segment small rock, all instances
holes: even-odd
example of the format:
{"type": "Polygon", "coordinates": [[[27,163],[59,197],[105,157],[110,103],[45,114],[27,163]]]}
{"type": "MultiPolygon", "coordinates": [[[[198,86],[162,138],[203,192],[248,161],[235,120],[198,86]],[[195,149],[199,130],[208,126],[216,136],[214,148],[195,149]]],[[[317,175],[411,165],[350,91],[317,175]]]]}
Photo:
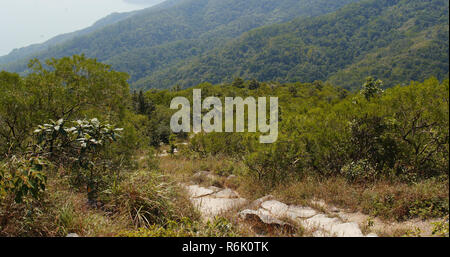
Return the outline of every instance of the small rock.
{"type": "Polygon", "coordinates": [[[274,217],[263,213],[265,211],[259,211],[251,210],[247,209],[240,212],[239,215],[242,220],[252,223],[252,228],[258,233],[269,233],[281,229],[289,233],[295,232],[295,227],[290,224],[284,222],[274,217]]]}
{"type": "Polygon", "coordinates": [[[237,176],[233,174],[230,175],[226,178],[229,179],[233,179],[237,178],[237,176]]]}
{"type": "Polygon", "coordinates": [[[340,223],[338,218],[330,218],[323,214],[319,214],[314,216],[313,217],[308,219],[303,222],[305,226],[309,229],[318,228],[326,230],[330,230],[332,226],[340,223]]]}
{"type": "Polygon", "coordinates": [[[205,196],[210,195],[216,192],[214,190],[198,186],[199,185],[191,185],[186,187],[189,193],[190,197],[195,198],[201,197],[205,196]]]}
{"type": "Polygon", "coordinates": [[[256,208],[256,209],[260,207],[263,202],[273,199],[273,196],[272,195],[269,195],[262,197],[252,202],[250,206],[252,208],[256,208]]]}
{"type": "Polygon", "coordinates": [[[347,223],[344,223],[335,225],[331,227],[330,232],[335,235],[339,237],[362,237],[364,236],[361,231],[357,223],[351,222],[347,223]]]}
{"type": "Polygon", "coordinates": [[[70,233],[65,237],[78,237],[80,236],[76,233],[70,233]]]}
{"type": "Polygon", "coordinates": [[[202,177],[206,177],[211,174],[209,173],[211,172],[205,171],[198,171],[200,172],[196,172],[192,177],[195,179],[204,178],[202,177]]]}
{"type": "Polygon", "coordinates": [[[228,211],[246,204],[247,203],[246,199],[240,198],[233,199],[223,198],[217,198],[210,196],[206,196],[204,197],[191,199],[191,201],[196,208],[198,208],[204,219],[209,219],[228,211]]]}
{"type": "Polygon", "coordinates": [[[221,198],[226,198],[231,199],[240,197],[232,190],[230,189],[224,189],[222,190],[217,192],[212,195],[212,197],[221,198]]]}
{"type": "Polygon", "coordinates": [[[288,218],[295,220],[299,218],[303,219],[306,218],[310,218],[316,215],[317,213],[318,212],[309,207],[291,206],[289,206],[287,213],[288,218]]]}
{"type": "Polygon", "coordinates": [[[215,186],[210,186],[207,188],[215,192],[218,192],[222,190],[223,189],[215,186]]]}
{"type": "Polygon", "coordinates": [[[322,230],[325,234],[329,234],[330,236],[347,237],[362,237],[364,236],[361,231],[357,223],[353,222],[343,223],[337,218],[330,218],[323,214],[319,214],[302,222],[305,227],[306,228],[311,230],[316,229],[322,230]]]}
{"type": "Polygon", "coordinates": [[[341,210],[335,207],[331,207],[330,210],[330,212],[339,213],[340,211],[341,210]]]}
{"type": "Polygon", "coordinates": [[[274,200],[268,200],[270,201],[266,201],[261,204],[261,207],[269,211],[273,214],[278,217],[282,217],[285,216],[289,208],[289,206],[281,202],[274,200]]]}

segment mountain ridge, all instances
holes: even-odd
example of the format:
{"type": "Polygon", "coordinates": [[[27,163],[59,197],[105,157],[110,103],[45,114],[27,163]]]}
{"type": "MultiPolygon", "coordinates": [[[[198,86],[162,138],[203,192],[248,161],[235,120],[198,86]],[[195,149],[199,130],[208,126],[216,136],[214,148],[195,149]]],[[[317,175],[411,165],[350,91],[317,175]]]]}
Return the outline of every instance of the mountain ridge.
{"type": "Polygon", "coordinates": [[[143,88],[149,84],[165,84],[164,79],[187,88],[202,82],[218,83],[229,82],[235,77],[254,78],[263,81],[275,80],[281,83],[298,81],[309,82],[316,80],[328,81],[348,89],[358,88],[367,76],[373,75],[386,81],[385,85],[389,87],[401,82],[412,80],[422,80],[430,76],[435,76],[441,79],[448,77],[448,2],[442,0],[428,1],[372,1],[351,4],[333,13],[309,19],[301,18],[285,23],[258,28],[243,34],[240,38],[228,43],[224,48],[217,48],[200,57],[190,59],[176,67],[171,67],[151,77],[141,79],[134,84],[143,88]],[[370,59],[370,55],[384,55],[385,68],[378,60],[370,59]],[[357,66],[362,62],[366,69],[357,66]],[[389,52],[387,48],[395,49],[389,52]]]}
{"type": "MultiPolygon", "coordinates": [[[[83,53],[110,65],[116,70],[130,73],[130,81],[134,88],[167,88],[177,85],[188,87],[204,82],[216,83],[229,82],[236,77],[283,83],[296,81],[311,82],[320,79],[348,89],[358,88],[366,76],[373,75],[385,81],[386,88],[408,80],[422,80],[430,76],[435,76],[439,79],[448,78],[448,3],[444,0],[392,0],[363,0],[318,1],[270,0],[170,0],[145,10],[92,33],[75,38],[34,56],[40,59],[55,58],[83,53]]],[[[20,72],[26,69],[27,59],[2,66],[10,71],[20,72]]]]}

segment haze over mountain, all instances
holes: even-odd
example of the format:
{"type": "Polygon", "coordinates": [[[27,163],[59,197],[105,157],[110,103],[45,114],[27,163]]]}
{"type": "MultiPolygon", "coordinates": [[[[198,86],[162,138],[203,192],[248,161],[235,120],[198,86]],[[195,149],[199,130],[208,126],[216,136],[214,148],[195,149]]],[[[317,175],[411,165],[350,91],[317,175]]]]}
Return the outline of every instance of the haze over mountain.
{"type": "Polygon", "coordinates": [[[410,80],[420,80],[432,75],[441,79],[448,76],[448,0],[432,0],[428,1],[410,0],[377,1],[337,0],[333,1],[287,0],[170,0],[158,5],[135,13],[117,14],[106,19],[101,24],[73,34],[54,39],[50,43],[20,50],[0,58],[0,69],[18,72],[25,71],[28,60],[34,56],[40,59],[55,58],[83,53],[87,56],[112,65],[114,69],[131,74],[130,81],[135,88],[167,88],[177,84],[187,87],[203,82],[219,83],[230,81],[235,77],[254,78],[264,81],[288,82],[293,81],[311,82],[317,80],[329,81],[339,86],[354,88],[360,85],[365,76],[374,75],[384,80],[387,86],[410,80]]]}
{"type": "MultiPolygon", "coordinates": [[[[13,49],[20,48],[34,44],[40,44],[58,35],[81,30],[93,24],[100,19],[114,12],[128,12],[148,7],[155,4],[155,0],[142,1],[139,3],[133,3],[122,0],[38,0],[2,0],[0,11],[0,26],[2,33],[2,39],[0,43],[0,56],[10,53],[13,49]]],[[[156,0],[156,4],[164,0],[156,0]]]]}

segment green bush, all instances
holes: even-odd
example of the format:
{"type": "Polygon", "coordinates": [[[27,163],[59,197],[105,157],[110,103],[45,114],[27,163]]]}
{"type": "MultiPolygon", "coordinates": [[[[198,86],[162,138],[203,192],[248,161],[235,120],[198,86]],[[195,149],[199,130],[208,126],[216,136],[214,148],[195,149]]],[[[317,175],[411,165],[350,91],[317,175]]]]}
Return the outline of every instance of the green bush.
{"type": "Polygon", "coordinates": [[[49,164],[44,159],[37,157],[18,157],[14,156],[4,164],[0,164],[0,200],[8,196],[8,195],[12,195],[16,203],[21,203],[26,196],[30,195],[34,199],[39,200],[46,186],[47,177],[43,169],[49,164]]]}
{"type": "Polygon", "coordinates": [[[89,200],[94,200],[98,189],[102,174],[112,168],[108,160],[102,153],[104,149],[108,148],[111,142],[116,141],[122,128],[116,128],[109,124],[100,122],[95,118],[88,120],[79,120],[72,122],[74,126],[72,127],[67,126],[64,120],[53,121],[49,124],[39,125],[35,132],[40,153],[42,155],[48,155],[50,160],[59,165],[63,165],[70,168],[71,174],[75,185],[86,185],[89,200]]]}

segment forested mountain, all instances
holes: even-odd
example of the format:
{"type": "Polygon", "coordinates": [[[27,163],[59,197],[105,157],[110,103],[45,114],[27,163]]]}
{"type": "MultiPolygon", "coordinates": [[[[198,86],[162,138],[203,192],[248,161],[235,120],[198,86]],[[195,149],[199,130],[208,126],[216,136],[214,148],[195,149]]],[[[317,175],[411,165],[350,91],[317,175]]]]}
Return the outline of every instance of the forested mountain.
{"type": "MultiPolygon", "coordinates": [[[[48,49],[0,67],[9,71],[23,72],[30,57],[45,59],[83,53],[87,56],[109,64],[116,70],[127,72],[131,75],[130,81],[135,88],[167,88],[176,85],[187,87],[203,82],[219,83],[232,81],[236,77],[266,81],[292,82],[297,81],[312,82],[316,80],[328,81],[336,85],[351,89],[360,85],[366,76],[372,75],[383,80],[386,87],[412,80],[422,80],[430,76],[436,76],[439,80],[448,77],[449,2],[445,0],[368,0],[360,1],[352,0],[320,1],[300,0],[252,0],[248,1],[234,0],[171,0],[141,11],[129,17],[118,16],[105,22],[110,25],[98,30],[84,31],[82,36],[72,35],[61,44],[53,43],[51,47],[40,46],[48,49]]],[[[12,54],[21,57],[34,51],[26,49],[12,54]]]]}
{"type": "Polygon", "coordinates": [[[198,58],[192,59],[179,66],[170,67],[147,78],[138,81],[137,85],[142,87],[154,85],[168,86],[172,84],[179,84],[186,87],[206,81],[213,83],[221,83],[225,81],[231,81],[234,77],[255,78],[261,81],[276,80],[282,82],[302,81],[309,82],[316,80],[329,81],[336,85],[348,88],[354,88],[360,85],[366,76],[373,75],[385,81],[385,86],[390,86],[401,82],[406,83],[410,80],[422,80],[429,76],[436,76],[440,79],[448,77],[449,63],[449,39],[448,19],[449,3],[445,0],[422,1],[418,0],[371,0],[349,5],[334,13],[314,18],[300,18],[283,24],[268,26],[250,31],[222,48],[218,48],[198,58]]]}
{"type": "MultiPolygon", "coordinates": [[[[131,76],[131,82],[153,75],[166,68],[175,66],[178,62],[204,53],[229,41],[252,29],[266,25],[285,22],[297,17],[317,16],[337,10],[347,4],[358,0],[279,0],[275,1],[270,0],[170,0],[158,5],[141,11],[129,18],[90,33],[76,37],[53,46],[43,51],[29,55],[30,51],[24,54],[15,53],[17,57],[27,56],[27,57],[0,67],[9,71],[20,72],[25,71],[28,60],[32,57],[47,59],[53,57],[60,57],[83,53],[90,57],[94,57],[103,62],[111,64],[117,70],[128,72],[131,76]]],[[[171,86],[171,82],[167,81],[164,85],[144,85],[148,87],[164,87],[171,86]]]]}

